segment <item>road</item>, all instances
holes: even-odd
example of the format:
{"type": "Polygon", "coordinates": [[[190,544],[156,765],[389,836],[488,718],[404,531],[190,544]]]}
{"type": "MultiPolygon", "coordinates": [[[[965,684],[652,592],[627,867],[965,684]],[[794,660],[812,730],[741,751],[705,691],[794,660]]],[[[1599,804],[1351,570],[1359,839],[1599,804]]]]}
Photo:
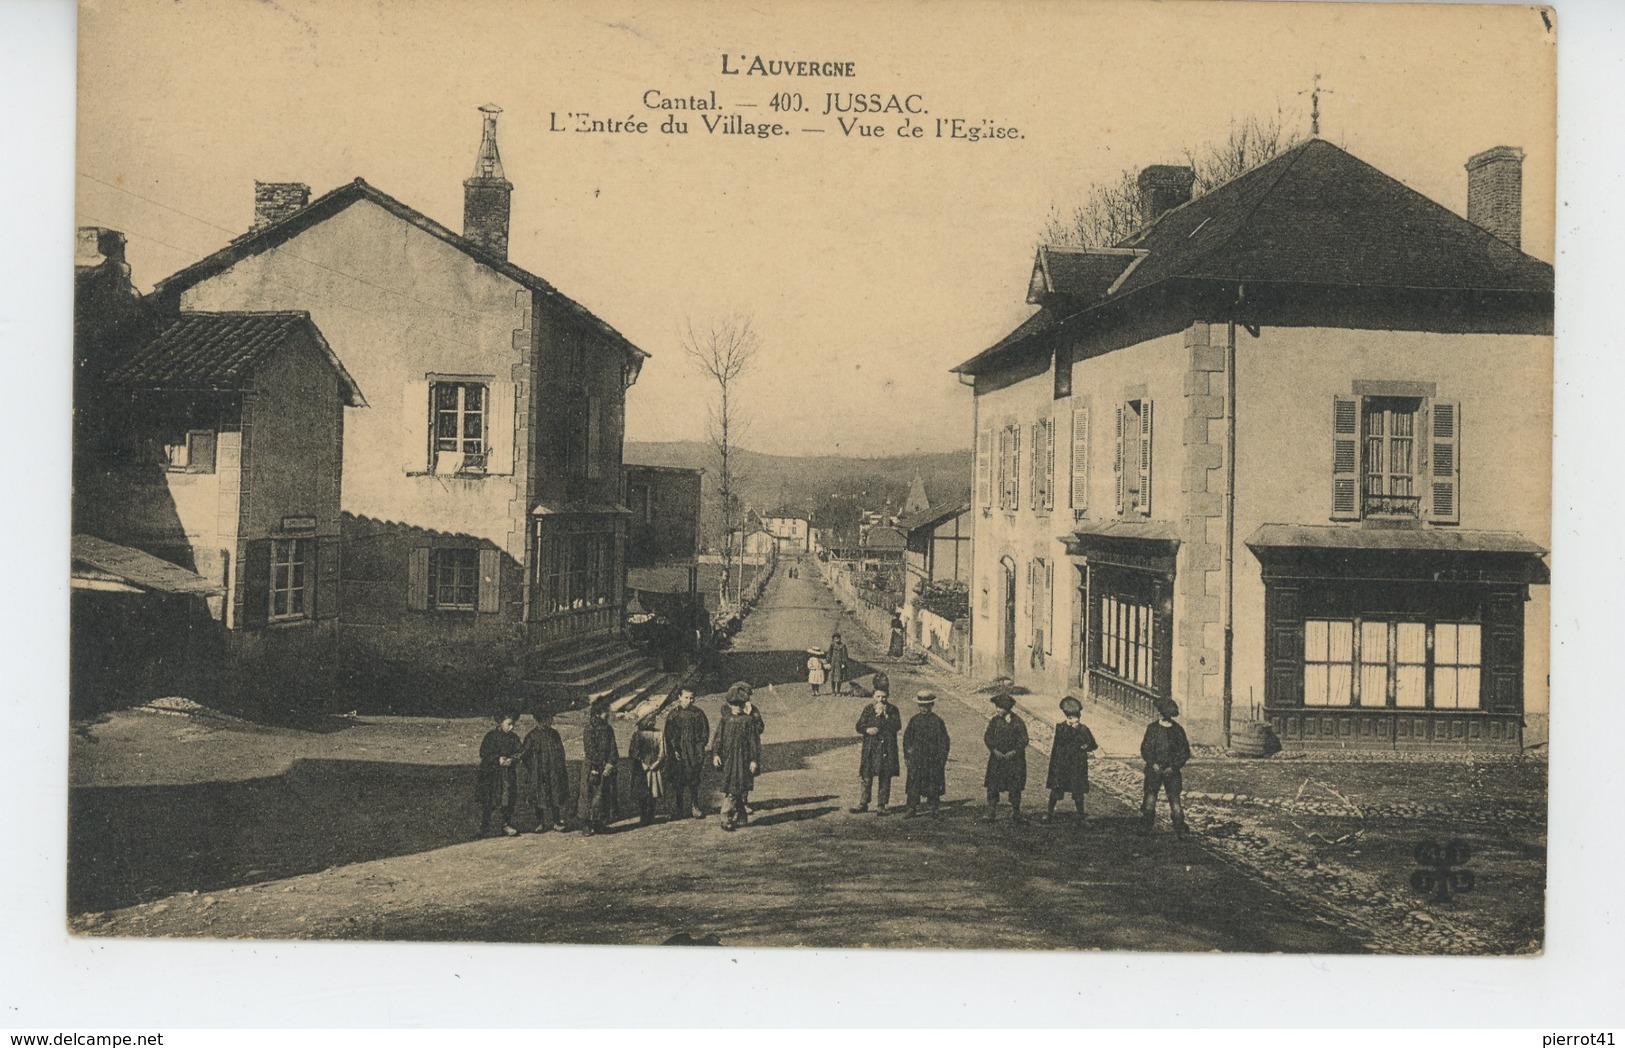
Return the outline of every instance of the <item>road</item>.
{"type": "MultiPolygon", "coordinates": [[[[663,821],[647,828],[625,821],[598,837],[551,833],[458,841],[292,876],[214,884],[75,921],[77,929],[98,934],[659,944],[680,933],[736,946],[890,947],[1293,952],[1359,952],[1359,940],[1271,892],[1195,840],[1138,836],[1131,811],[1099,790],[1090,795],[1091,827],[1080,832],[1068,819],[1051,826],[983,823],[981,734],[990,710],[970,694],[944,695],[938,706],[954,741],[943,818],[907,820],[846,811],[855,799],[859,741],[853,726],[865,700],[853,696],[813,698],[803,680],[806,647],[826,644],[841,612],[809,563],[794,580],[781,568],[719,668],[716,680],[751,679],[767,726],[752,821],[737,833],[722,833],[716,819],[663,821]]],[[[466,819],[462,780],[439,792],[413,796],[420,810],[440,805],[466,819]]],[[[913,713],[918,672],[886,665],[905,719],[913,713]]],[[[1042,807],[1045,754],[1031,751],[1028,805],[1042,807]]],[[[843,632],[858,662],[879,665],[868,638],[854,623],[843,632]]],[[[714,719],[721,695],[711,693],[699,703],[714,719]]],[[[623,750],[628,726],[617,724],[623,750]]]]}

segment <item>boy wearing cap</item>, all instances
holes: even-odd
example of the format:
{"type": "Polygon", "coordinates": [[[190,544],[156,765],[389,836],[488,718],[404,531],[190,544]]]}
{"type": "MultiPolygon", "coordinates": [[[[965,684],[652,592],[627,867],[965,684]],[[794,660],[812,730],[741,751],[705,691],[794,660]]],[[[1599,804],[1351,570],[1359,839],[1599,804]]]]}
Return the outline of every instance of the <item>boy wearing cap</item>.
{"type": "Polygon", "coordinates": [[[1077,826],[1082,829],[1085,819],[1085,795],[1089,789],[1088,774],[1088,755],[1099,747],[1089,728],[1081,722],[1082,704],[1076,697],[1068,695],[1061,700],[1060,708],[1066,719],[1055,727],[1046,785],[1049,791],[1047,811],[1040,821],[1052,822],[1058,802],[1067,794],[1071,794],[1077,814],[1077,826]]]}
{"type": "Polygon", "coordinates": [[[898,709],[889,703],[886,690],[875,690],[872,705],[865,707],[856,724],[856,732],[862,739],[859,774],[861,789],[859,804],[849,810],[853,813],[868,812],[873,780],[879,779],[877,815],[890,815],[889,803],[892,780],[900,771],[897,740],[902,725],[898,709]]]}
{"type": "Polygon", "coordinates": [[[984,734],[984,742],[989,752],[984,780],[988,805],[985,821],[992,822],[996,820],[996,810],[1001,792],[1009,796],[1012,809],[1012,823],[1019,825],[1026,823],[1020,811],[1021,796],[1026,784],[1027,770],[1025,753],[1029,740],[1025,723],[1013,713],[1014,699],[1009,694],[1001,693],[993,696],[991,700],[999,712],[991,718],[984,734]]]}
{"type": "Polygon", "coordinates": [[[664,729],[664,739],[670,774],[673,818],[681,817],[685,811],[694,818],[704,818],[700,796],[701,779],[709,745],[711,727],[706,713],[694,704],[694,689],[684,685],[678,692],[677,706],[668,714],[664,729]]]}
{"type": "Polygon", "coordinates": [[[929,691],[919,691],[915,700],[920,710],[910,719],[903,735],[903,753],[907,766],[906,792],[908,804],[904,819],[918,817],[921,798],[927,799],[932,816],[940,816],[940,799],[945,790],[945,767],[950,749],[950,739],[944,722],[934,711],[935,695],[929,691]]]}
{"type": "Polygon", "coordinates": [[[722,772],[721,828],[728,832],[748,823],[746,802],[759,769],[761,725],[760,716],[750,706],[751,687],[742,681],[731,686],[726,697],[726,704],[720,714],[712,749],[714,766],[722,772]]]}
{"type": "Polygon", "coordinates": [[[617,779],[618,745],[613,729],[608,720],[609,700],[600,700],[590,705],[583,733],[582,779],[578,797],[578,815],[584,835],[591,836],[603,830],[618,813],[617,779]]]}
{"type": "Polygon", "coordinates": [[[1166,793],[1174,829],[1180,838],[1188,835],[1181,799],[1183,766],[1190,760],[1191,752],[1186,733],[1174,719],[1179,713],[1179,707],[1170,699],[1161,699],[1157,704],[1159,719],[1149,724],[1142,741],[1141,756],[1146,763],[1141,818],[1141,833],[1150,832],[1154,827],[1158,789],[1166,793]]]}
{"type": "Polygon", "coordinates": [[[485,734],[480,747],[480,763],[476,783],[476,798],[480,805],[482,815],[480,829],[481,834],[488,833],[492,814],[500,809],[502,816],[502,832],[510,837],[519,833],[512,824],[516,797],[516,765],[521,753],[521,742],[515,730],[518,712],[505,711],[492,716],[496,726],[485,734]]]}

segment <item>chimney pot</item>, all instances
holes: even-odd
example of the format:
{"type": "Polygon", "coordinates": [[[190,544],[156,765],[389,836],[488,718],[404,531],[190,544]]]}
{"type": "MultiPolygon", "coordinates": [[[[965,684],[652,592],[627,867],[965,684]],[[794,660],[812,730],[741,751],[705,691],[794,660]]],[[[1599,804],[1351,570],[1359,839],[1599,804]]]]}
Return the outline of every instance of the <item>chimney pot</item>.
{"type": "Polygon", "coordinates": [[[311,190],[308,185],[299,183],[263,182],[255,181],[255,207],[254,220],[249,232],[256,232],[298,211],[308,204],[311,190]]]}
{"type": "Polygon", "coordinates": [[[1467,215],[1469,221],[1483,228],[1513,248],[1521,250],[1521,208],[1522,186],[1521,167],[1524,154],[1520,148],[1509,146],[1496,146],[1472,156],[1465,164],[1468,175],[1468,192],[1467,215]]]}
{"type": "Polygon", "coordinates": [[[97,265],[106,260],[117,264],[125,261],[126,236],[120,231],[102,227],[78,227],[76,242],[76,263],[83,265],[97,265]]]}
{"type": "Polygon", "coordinates": [[[482,139],[477,155],[473,176],[465,181],[464,237],[502,259],[507,259],[512,184],[505,178],[496,141],[496,123],[500,108],[490,104],[479,107],[483,115],[482,139]]]}
{"type": "Polygon", "coordinates": [[[1188,166],[1166,165],[1152,165],[1143,169],[1137,179],[1142,226],[1148,226],[1168,211],[1190,201],[1195,178],[1194,169],[1188,166]]]}

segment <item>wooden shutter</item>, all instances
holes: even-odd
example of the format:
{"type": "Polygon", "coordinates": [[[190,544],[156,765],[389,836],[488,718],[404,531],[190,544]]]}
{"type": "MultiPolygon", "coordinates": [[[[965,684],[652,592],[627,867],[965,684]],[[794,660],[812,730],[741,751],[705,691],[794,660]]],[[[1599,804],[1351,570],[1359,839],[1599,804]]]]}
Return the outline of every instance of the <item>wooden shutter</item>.
{"type": "Polygon", "coordinates": [[[1044,632],[1046,651],[1052,654],[1054,649],[1053,611],[1054,607],[1054,595],[1053,591],[1054,575],[1054,563],[1046,559],[1044,563],[1044,584],[1045,603],[1043,616],[1044,622],[1044,632]]]}
{"type": "Polygon", "coordinates": [[[313,617],[320,619],[332,619],[338,617],[340,610],[341,562],[341,542],[337,536],[310,539],[314,568],[311,601],[313,617]]]}
{"type": "Polygon", "coordinates": [[[264,627],[269,621],[270,602],[271,542],[268,538],[246,542],[242,560],[241,609],[239,620],[242,629],[252,629],[264,627]]]}
{"type": "Polygon", "coordinates": [[[976,488],[978,505],[984,508],[992,508],[992,431],[984,428],[978,436],[976,459],[976,488]]]}
{"type": "Polygon", "coordinates": [[[429,471],[430,457],[429,452],[430,384],[424,380],[408,382],[403,389],[400,428],[400,442],[403,470],[408,473],[423,473],[429,471]]]}
{"type": "Polygon", "coordinates": [[[1007,475],[1009,460],[1009,433],[1008,428],[1002,428],[998,434],[997,470],[998,506],[1001,510],[1005,508],[1008,492],[1008,484],[1007,475]]]}
{"type": "Polygon", "coordinates": [[[1041,509],[1043,504],[1042,471],[1042,464],[1044,457],[1044,436],[1043,421],[1034,424],[1031,429],[1030,493],[1029,498],[1031,508],[1041,509]]]}
{"type": "Polygon", "coordinates": [[[1046,435],[1045,494],[1044,504],[1046,509],[1053,509],[1055,502],[1055,490],[1056,484],[1055,467],[1056,429],[1055,418],[1045,418],[1043,423],[1046,435]]]}
{"type": "Polygon", "coordinates": [[[1120,515],[1125,511],[1125,479],[1124,475],[1125,465],[1124,460],[1125,438],[1124,428],[1125,422],[1125,405],[1119,404],[1116,408],[1116,449],[1114,457],[1114,464],[1116,495],[1116,512],[1120,515]]]}
{"type": "Polygon", "coordinates": [[[1011,427],[1012,467],[1010,473],[1011,493],[1009,509],[1019,509],[1020,487],[1019,481],[1021,458],[1021,429],[1019,425],[1011,427]]]}
{"type": "Polygon", "coordinates": [[[1077,511],[1086,511],[1088,507],[1088,467],[1089,405],[1074,406],[1072,417],[1072,445],[1070,495],[1070,506],[1077,511]]]}
{"type": "Polygon", "coordinates": [[[1428,494],[1429,513],[1432,521],[1454,523],[1460,521],[1460,407],[1457,401],[1437,401],[1432,402],[1428,462],[1427,467],[1429,487],[1428,494]]]}
{"type": "Polygon", "coordinates": [[[1139,450],[1139,485],[1138,508],[1141,515],[1149,516],[1151,511],[1152,453],[1153,423],[1153,404],[1150,399],[1141,400],[1141,409],[1140,418],[1141,428],[1139,450]]]}
{"type": "Polygon", "coordinates": [[[479,578],[477,602],[477,611],[483,613],[494,613],[500,610],[501,551],[497,549],[483,549],[479,550],[478,563],[479,578]]]}
{"type": "Polygon", "coordinates": [[[1332,471],[1332,505],[1331,520],[1358,520],[1360,515],[1359,436],[1360,404],[1358,398],[1333,396],[1332,471]]]}
{"type": "Polygon", "coordinates": [[[486,445],[486,471],[493,474],[510,474],[514,472],[516,436],[516,413],[515,408],[516,388],[514,383],[497,381],[489,384],[487,394],[486,445]]]}
{"type": "Polygon", "coordinates": [[[597,478],[601,475],[600,457],[602,445],[602,399],[597,396],[590,396],[587,400],[586,477],[597,478]]]}
{"type": "Polygon", "coordinates": [[[428,547],[415,547],[409,551],[406,600],[407,608],[414,611],[423,611],[428,609],[428,583],[430,551],[428,547]]]}

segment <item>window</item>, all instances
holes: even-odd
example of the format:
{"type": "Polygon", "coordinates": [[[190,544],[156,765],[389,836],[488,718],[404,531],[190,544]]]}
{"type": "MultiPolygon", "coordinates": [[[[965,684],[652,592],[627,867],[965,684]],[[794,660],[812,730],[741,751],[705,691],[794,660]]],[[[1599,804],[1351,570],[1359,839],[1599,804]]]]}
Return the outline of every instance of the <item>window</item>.
{"type": "Polygon", "coordinates": [[[999,456],[999,504],[1001,509],[1013,511],[1019,508],[1019,482],[1021,427],[1012,424],[1005,427],[1000,433],[999,456]]]}
{"type": "Polygon", "coordinates": [[[289,620],[308,617],[311,603],[310,539],[276,539],[271,541],[270,574],[270,599],[269,618],[273,621],[289,620]]]}
{"type": "MultiPolygon", "coordinates": [[[[1421,396],[1383,394],[1333,398],[1333,520],[1377,519],[1428,520],[1438,523],[1459,522],[1458,403],[1421,396]]],[[[1417,387],[1413,383],[1357,383],[1376,388],[1417,387]]]]}
{"type": "Polygon", "coordinates": [[[1117,410],[1117,451],[1115,464],[1118,513],[1149,516],[1151,511],[1152,471],[1152,400],[1136,399],[1121,404],[1117,410]]]}
{"type": "Polygon", "coordinates": [[[216,434],[211,430],[189,430],[178,442],[165,444],[163,450],[165,467],[172,472],[211,474],[216,470],[215,460],[216,434]]]}
{"type": "Polygon", "coordinates": [[[1040,558],[1029,562],[1028,583],[1028,615],[1032,633],[1031,644],[1034,666],[1042,666],[1044,653],[1053,651],[1052,623],[1053,619],[1053,565],[1044,559],[1040,558]]]}
{"type": "Polygon", "coordinates": [[[483,471],[486,465],[487,437],[488,388],[485,383],[462,381],[438,381],[431,384],[431,429],[436,461],[435,472],[483,471]]]}
{"type": "Polygon", "coordinates": [[[1072,413],[1072,449],[1070,479],[1070,499],[1072,510],[1080,512],[1088,511],[1089,437],[1089,406],[1085,404],[1074,405],[1072,413]]]}
{"type": "Polygon", "coordinates": [[[544,534],[541,541],[542,555],[538,561],[541,608],[548,614],[606,606],[613,599],[615,578],[613,535],[597,533],[563,533],[548,535],[544,534]]]}
{"type": "Polygon", "coordinates": [[[1476,623],[1432,622],[1375,618],[1305,620],[1304,679],[1303,705],[1319,707],[1348,707],[1477,709],[1480,705],[1480,625],[1476,623]]]}
{"type": "Polygon", "coordinates": [[[570,401],[567,419],[566,454],[568,470],[574,476],[596,479],[601,475],[602,431],[602,402],[600,397],[588,395],[579,391],[570,401]]]}
{"type": "Polygon", "coordinates": [[[1150,606],[1121,596],[1105,595],[1100,600],[1100,647],[1098,667],[1127,682],[1147,688],[1153,687],[1152,665],[1155,648],[1155,617],[1150,606]]]}
{"type": "Polygon", "coordinates": [[[438,610],[461,611],[475,611],[478,599],[480,577],[479,568],[479,551],[475,549],[431,549],[429,558],[428,606],[438,610]]]}
{"type": "Polygon", "coordinates": [[[1043,418],[1032,426],[1031,483],[1031,503],[1033,509],[1044,510],[1053,508],[1054,500],[1054,428],[1052,418],[1043,418]]]}
{"type": "Polygon", "coordinates": [[[990,509],[993,503],[992,486],[992,475],[993,435],[991,429],[985,428],[980,431],[976,451],[976,494],[977,504],[985,509],[990,509]]]}

